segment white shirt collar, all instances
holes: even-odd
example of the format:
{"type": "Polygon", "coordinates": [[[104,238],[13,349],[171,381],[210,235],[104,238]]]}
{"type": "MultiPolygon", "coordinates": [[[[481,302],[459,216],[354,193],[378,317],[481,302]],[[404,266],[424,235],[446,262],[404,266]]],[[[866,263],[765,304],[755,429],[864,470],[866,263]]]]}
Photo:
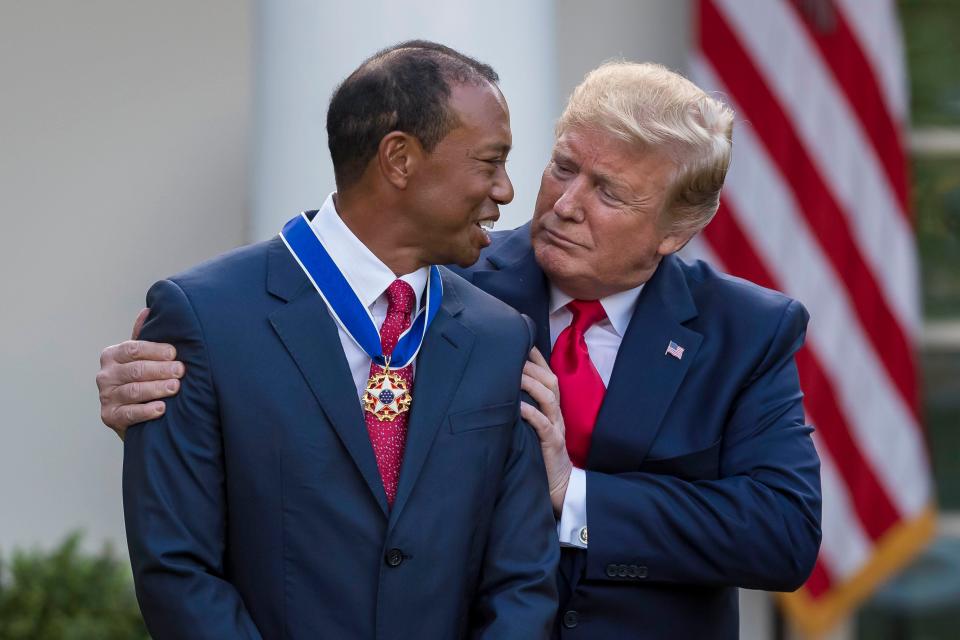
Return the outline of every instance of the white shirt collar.
{"type": "MultiPolygon", "coordinates": [[[[638,298],[644,283],[634,288],[604,297],[599,300],[615,332],[622,338],[625,334],[628,325],[635,309],[638,298]]],[[[550,314],[552,315],[567,305],[573,298],[560,290],[551,281],[550,286],[550,314]]]]}
{"type": "MultiPolygon", "coordinates": [[[[358,239],[342,220],[335,208],[333,192],[331,193],[311,221],[312,227],[333,261],[340,270],[357,295],[361,303],[369,309],[374,303],[398,277],[358,239]]],[[[410,284],[416,295],[414,313],[420,308],[421,299],[429,276],[429,269],[424,267],[414,272],[398,278],[410,284]]]]}

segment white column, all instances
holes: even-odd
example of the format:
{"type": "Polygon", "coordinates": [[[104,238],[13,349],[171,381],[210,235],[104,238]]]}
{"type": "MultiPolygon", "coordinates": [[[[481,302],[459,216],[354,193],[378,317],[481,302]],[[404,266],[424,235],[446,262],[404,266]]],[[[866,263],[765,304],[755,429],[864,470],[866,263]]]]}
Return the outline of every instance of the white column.
{"type": "Polygon", "coordinates": [[[7,562],[14,547],[51,546],[73,529],[85,529],[87,547],[97,550],[105,539],[117,543],[125,556],[121,485],[122,442],[101,424],[94,377],[101,348],[126,339],[151,283],[243,243],[245,232],[249,113],[249,9],[235,0],[140,2],[109,0],[88,3],[36,0],[0,3],[0,286],[0,555],[7,562]]]}
{"type": "Polygon", "coordinates": [[[510,106],[514,145],[507,167],[517,191],[514,202],[503,209],[499,228],[514,227],[529,218],[552,141],[552,128],[557,115],[553,1],[549,0],[471,2],[428,0],[361,0],[338,3],[303,0],[279,2],[257,0],[254,27],[255,105],[254,156],[252,166],[252,219],[250,240],[261,240],[277,233],[284,222],[301,210],[318,207],[334,185],[325,132],[326,107],[333,88],[365,58],[383,47],[408,39],[423,38],[446,44],[493,66],[501,76],[501,88],[510,106]]]}

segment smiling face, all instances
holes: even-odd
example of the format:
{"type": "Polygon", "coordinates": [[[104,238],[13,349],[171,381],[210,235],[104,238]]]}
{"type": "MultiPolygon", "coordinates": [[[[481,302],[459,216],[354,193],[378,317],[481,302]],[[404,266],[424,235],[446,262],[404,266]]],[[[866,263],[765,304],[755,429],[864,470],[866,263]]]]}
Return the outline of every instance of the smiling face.
{"type": "Polygon", "coordinates": [[[514,194],[513,186],[506,172],[505,165],[512,141],[507,104],[497,88],[490,83],[453,85],[449,105],[459,124],[445,136],[431,152],[427,153],[409,183],[410,202],[409,214],[416,225],[419,244],[423,251],[422,261],[426,264],[456,264],[468,267],[479,258],[480,251],[491,241],[480,223],[496,221],[499,217],[499,205],[510,203],[514,194]]]}
{"type": "Polygon", "coordinates": [[[532,241],[537,261],[553,284],[569,295],[579,299],[597,299],[635,287],[649,279],[662,257],[679,250],[692,234],[671,232],[663,210],[676,166],[664,153],[638,151],[606,132],[576,127],[565,130],[557,139],[550,161],[543,174],[531,228],[532,241]]]}

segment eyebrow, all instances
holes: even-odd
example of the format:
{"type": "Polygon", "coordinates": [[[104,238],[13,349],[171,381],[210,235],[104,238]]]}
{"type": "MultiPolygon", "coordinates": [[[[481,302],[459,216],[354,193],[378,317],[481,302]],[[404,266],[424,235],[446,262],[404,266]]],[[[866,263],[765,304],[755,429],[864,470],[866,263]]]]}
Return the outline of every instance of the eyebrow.
{"type": "MultiPolygon", "coordinates": [[[[594,182],[606,186],[610,186],[617,190],[632,192],[631,188],[627,183],[608,173],[602,172],[590,172],[590,175],[594,182]]],[[[577,164],[572,158],[561,150],[555,149],[553,153],[554,159],[558,161],[573,164],[577,164]]]]}
{"type": "Polygon", "coordinates": [[[593,173],[592,175],[596,182],[603,185],[612,187],[619,191],[625,191],[632,194],[632,190],[628,184],[617,178],[609,174],[603,173],[593,173]]]}
{"type": "Polygon", "coordinates": [[[511,151],[511,145],[507,144],[495,143],[483,146],[476,149],[476,153],[483,154],[493,152],[498,153],[496,154],[506,156],[511,151]]]}

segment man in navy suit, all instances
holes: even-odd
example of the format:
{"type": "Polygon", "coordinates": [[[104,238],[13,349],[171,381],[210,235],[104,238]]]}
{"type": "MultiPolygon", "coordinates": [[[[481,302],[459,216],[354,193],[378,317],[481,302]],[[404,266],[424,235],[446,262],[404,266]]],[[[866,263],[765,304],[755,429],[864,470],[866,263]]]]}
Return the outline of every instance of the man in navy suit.
{"type": "MultiPolygon", "coordinates": [[[[566,638],[736,638],[738,630],[736,587],[792,591],[805,581],[816,558],[820,537],[819,463],[804,419],[794,354],[802,344],[808,315],[800,304],[782,295],[718,273],[704,263],[687,264],[673,255],[715,215],[731,152],[732,112],[685,79],[657,65],[613,63],[592,72],[575,91],[557,127],[557,142],[543,176],[532,223],[497,235],[475,266],[460,271],[468,280],[532,318],[537,327],[537,346],[525,368],[522,387],[536,403],[523,403],[523,414],[539,434],[563,553],[558,577],[561,605],[554,635],[566,638]]],[[[119,346],[108,349],[102,375],[107,423],[118,430],[151,406],[131,404],[123,381],[133,359],[119,346]]],[[[162,379],[173,358],[168,354],[145,379],[162,379]]],[[[130,342],[143,352],[163,347],[130,342]]]]}
{"type": "Polygon", "coordinates": [[[361,65],[334,93],[328,114],[328,130],[338,189],[319,210],[291,220],[281,238],[245,247],[154,285],[147,296],[152,311],[143,338],[171,343],[190,372],[156,424],[137,426],[125,433],[124,513],[138,597],[150,634],[156,638],[546,638],[556,613],[557,542],[537,435],[520,417],[520,374],[533,337],[521,314],[435,264],[472,264],[490,240],[482,226],[514,195],[503,165],[511,143],[508,112],[492,69],[440,45],[414,41],[380,52],[361,65]]]}

